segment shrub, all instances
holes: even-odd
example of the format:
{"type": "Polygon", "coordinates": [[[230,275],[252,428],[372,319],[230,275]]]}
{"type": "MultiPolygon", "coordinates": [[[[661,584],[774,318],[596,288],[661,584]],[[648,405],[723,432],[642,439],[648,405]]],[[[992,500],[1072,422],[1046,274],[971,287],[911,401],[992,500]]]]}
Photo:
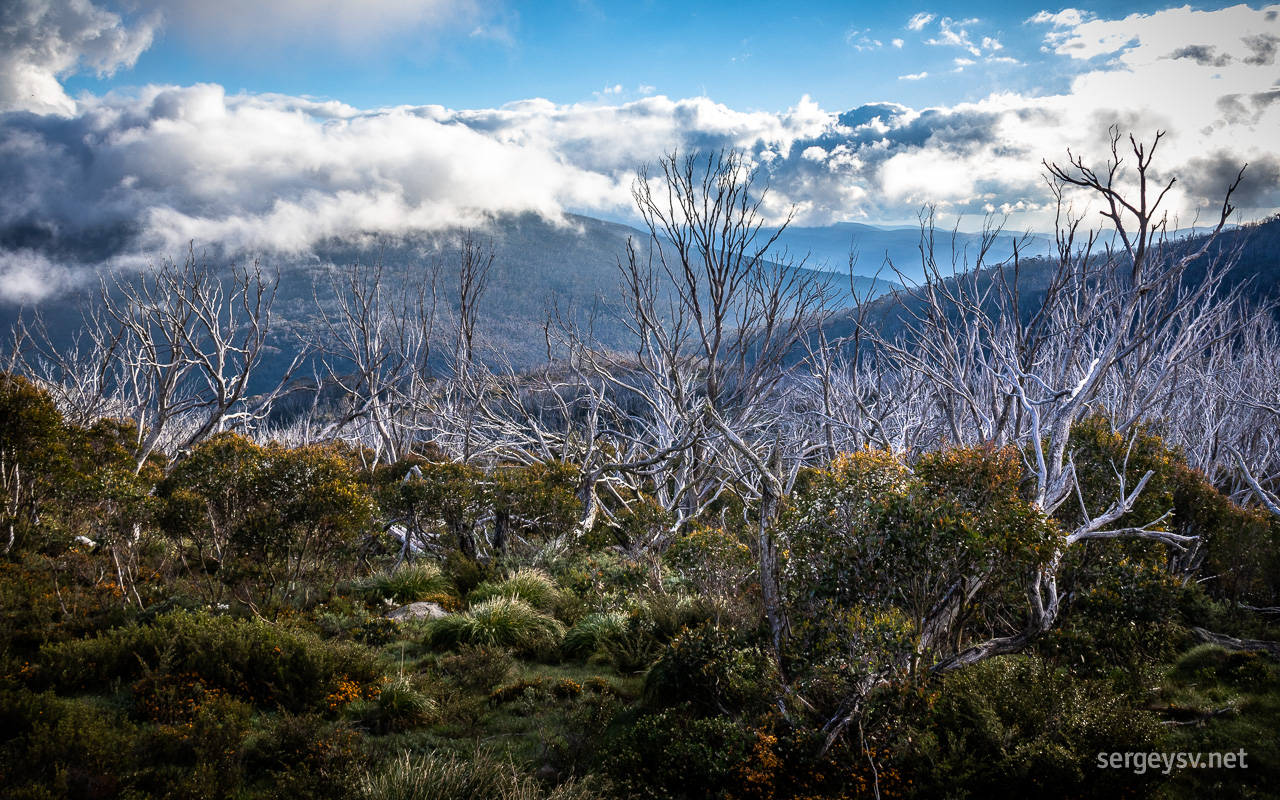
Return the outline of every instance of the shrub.
{"type": "Polygon", "coordinates": [[[607,772],[615,786],[617,797],[674,800],[681,798],[720,797],[731,782],[738,767],[746,761],[755,737],[753,733],[724,718],[697,718],[675,708],[658,714],[643,717],[615,740],[603,756],[607,772]]]}
{"type": "Polygon", "coordinates": [[[562,650],[569,658],[586,659],[601,652],[603,647],[611,640],[625,637],[627,633],[628,616],[620,611],[587,614],[567,632],[562,642],[562,650]]]}
{"type": "MultiPolygon", "coordinates": [[[[288,600],[309,584],[349,575],[355,560],[348,557],[362,534],[371,530],[374,506],[363,483],[359,480],[345,452],[335,446],[284,447],[276,444],[262,447],[236,434],[224,433],[199,444],[160,487],[163,525],[172,537],[195,548],[195,560],[206,570],[216,570],[219,583],[232,588],[242,601],[288,600]]],[[[217,584],[210,590],[220,598],[217,584]]]]}
{"type": "Polygon", "coordinates": [[[435,716],[437,709],[436,701],[421,691],[408,677],[400,676],[383,685],[376,701],[370,703],[362,722],[381,733],[391,733],[425,725],[435,716]]]}
{"type": "Polygon", "coordinates": [[[285,714],[271,720],[265,730],[252,738],[246,747],[244,761],[247,771],[253,775],[261,776],[264,790],[259,796],[273,800],[328,800],[332,798],[354,796],[365,765],[360,746],[360,736],[345,722],[329,722],[314,714],[298,715],[285,714]]]}
{"type": "Polygon", "coordinates": [[[475,587],[468,596],[468,602],[474,605],[498,597],[504,597],[521,600],[533,607],[544,611],[552,608],[556,602],[559,591],[553,579],[543,570],[524,568],[517,571],[501,582],[484,582],[475,587]]]}
{"type": "Polygon", "coordinates": [[[775,689],[777,674],[770,658],[757,647],[745,646],[730,632],[708,624],[685,632],[671,641],[645,675],[644,685],[646,698],[659,705],[688,704],[707,713],[731,715],[766,709],[775,689]]]}
{"type": "Polygon", "coordinates": [[[915,733],[907,766],[924,795],[941,795],[958,786],[983,797],[1093,797],[1144,796],[1158,786],[1151,775],[1138,776],[1129,770],[1098,769],[1091,757],[1100,752],[1152,751],[1160,727],[1150,714],[1130,708],[1107,682],[1077,679],[1036,657],[1009,657],[987,661],[947,677],[926,730],[915,733]]]}
{"type": "Polygon", "coordinates": [[[496,597],[475,605],[464,612],[432,621],[426,629],[426,641],[431,647],[450,648],[465,644],[505,647],[511,647],[524,652],[533,652],[556,647],[565,633],[564,626],[556,620],[539,612],[523,601],[504,597],[496,597]]]}
{"type": "MultiPolygon", "coordinates": [[[[253,620],[241,620],[180,611],[158,617],[152,625],[116,629],[94,638],[46,646],[41,652],[35,680],[63,691],[104,690],[118,681],[133,685],[145,678],[158,690],[168,691],[174,676],[186,676],[185,681],[202,684],[202,692],[219,691],[265,708],[279,708],[294,712],[336,710],[350,701],[375,696],[382,674],[373,651],[352,643],[321,640],[312,635],[253,620]]],[[[142,704],[149,696],[144,692],[137,697],[142,704]]]]}
{"type": "Polygon", "coordinates": [[[437,666],[442,673],[453,676],[464,688],[488,694],[497,686],[508,681],[515,668],[515,661],[509,650],[504,649],[463,644],[459,648],[457,653],[439,660],[437,666]]]}
{"type": "Polygon", "coordinates": [[[697,588],[700,593],[713,597],[733,597],[738,595],[753,578],[757,564],[748,544],[739,537],[718,528],[696,527],[686,535],[676,539],[663,556],[670,566],[697,588]]]}
{"type": "Polygon", "coordinates": [[[37,694],[19,690],[0,692],[0,784],[6,797],[76,797],[115,796],[133,765],[130,756],[137,742],[137,726],[102,708],[82,701],[58,698],[49,693],[37,694]]]}
{"type": "Polygon", "coordinates": [[[867,618],[896,613],[918,625],[928,610],[959,599],[954,614],[947,618],[951,630],[933,631],[933,652],[918,660],[911,651],[923,632],[916,629],[904,649],[884,657],[901,656],[917,664],[950,655],[953,647],[967,636],[986,638],[1024,613],[1026,576],[1047,557],[1058,530],[1021,494],[1022,466],[1018,450],[974,447],[927,453],[911,468],[894,452],[866,450],[840,456],[827,469],[807,471],[797,478],[791,500],[777,527],[782,560],[781,589],[794,625],[813,621],[821,628],[833,610],[856,609],[867,618]],[[971,585],[974,591],[956,596],[956,585],[971,585]],[[981,580],[968,584],[957,583],[979,575],[981,580]]]}

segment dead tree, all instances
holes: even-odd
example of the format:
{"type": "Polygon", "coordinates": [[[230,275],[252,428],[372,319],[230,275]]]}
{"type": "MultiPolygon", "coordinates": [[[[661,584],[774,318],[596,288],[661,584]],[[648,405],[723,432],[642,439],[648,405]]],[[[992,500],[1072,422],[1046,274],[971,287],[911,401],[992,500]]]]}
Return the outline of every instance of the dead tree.
{"type": "Polygon", "coordinates": [[[405,451],[414,435],[413,404],[407,396],[429,368],[434,331],[439,264],[432,263],[417,271],[407,267],[390,272],[379,259],[371,264],[356,264],[330,275],[328,296],[322,300],[318,292],[313,292],[321,336],[315,344],[324,376],[318,383],[338,388],[345,401],[345,407],[326,427],[326,436],[336,436],[349,429],[368,426],[375,446],[375,461],[395,462],[405,451]]]}
{"type": "Polygon", "coordinates": [[[249,267],[232,266],[228,276],[221,276],[190,250],[182,265],[171,259],[162,261],[152,273],[139,273],[130,281],[118,275],[102,279],[97,303],[85,311],[85,326],[75,345],[60,351],[38,317],[26,331],[35,345],[26,362],[26,372],[50,391],[72,421],[82,425],[105,415],[129,418],[136,424],[135,458],[138,471],[153,453],[162,449],[177,457],[217,431],[254,424],[264,418],[287,387],[303,356],[299,353],[272,384],[249,394],[266,354],[278,277],[268,279],[258,262],[249,267]]]}
{"type": "MultiPolygon", "coordinates": [[[[1189,265],[1203,260],[1234,210],[1230,200],[1240,178],[1227,188],[1215,229],[1195,247],[1172,248],[1161,203],[1174,182],[1153,186],[1148,172],[1161,135],[1148,146],[1128,137],[1137,175],[1134,187],[1125,187],[1119,131],[1112,129],[1110,158],[1099,172],[1072,154],[1066,167],[1045,163],[1061,203],[1066,187],[1081,188],[1103,203],[1102,214],[1113,230],[1113,240],[1095,251],[1100,237],[1090,233],[1081,245],[1076,241],[1079,220],[1069,217],[1059,232],[1059,258],[1050,289],[1037,313],[1045,325],[1020,326],[1015,336],[1017,290],[996,290],[992,298],[960,295],[961,313],[979,314],[993,301],[1001,317],[1013,319],[992,329],[990,343],[983,348],[984,365],[1003,392],[1015,402],[1024,420],[1029,473],[1034,477],[1033,503],[1047,516],[1078,496],[1070,443],[1072,426],[1095,408],[1109,380],[1141,373],[1144,385],[1124,387],[1116,396],[1125,399],[1115,426],[1122,431],[1151,410],[1161,395],[1155,389],[1171,380],[1179,365],[1194,358],[1220,333],[1219,323],[1231,304],[1216,294],[1223,264],[1212,265],[1207,278],[1190,287],[1183,280],[1189,265]],[[1129,370],[1136,359],[1142,369],[1129,370]]],[[[1143,537],[1180,550],[1194,539],[1164,530],[1161,518],[1140,526],[1112,527],[1131,510],[1151,476],[1150,471],[1130,484],[1123,465],[1118,465],[1114,501],[1102,511],[1080,507],[1082,523],[1063,534],[1028,586],[1029,615],[1022,631],[974,644],[934,665],[934,671],[947,671],[996,655],[1018,651],[1055,622],[1063,598],[1057,587],[1058,569],[1066,550],[1083,541],[1143,537]]],[[[939,606],[935,615],[951,615],[953,610],[939,606]]]]}

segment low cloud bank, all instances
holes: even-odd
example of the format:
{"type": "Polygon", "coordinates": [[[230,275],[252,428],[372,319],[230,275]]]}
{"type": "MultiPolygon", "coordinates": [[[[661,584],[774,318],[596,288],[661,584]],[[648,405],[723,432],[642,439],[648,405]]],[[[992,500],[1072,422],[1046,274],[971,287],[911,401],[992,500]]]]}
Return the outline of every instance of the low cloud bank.
{"type": "Polygon", "coordinates": [[[794,208],[798,225],[821,225],[844,220],[890,223],[909,222],[923,204],[934,204],[945,220],[963,214],[976,226],[984,213],[1007,213],[1014,228],[1051,226],[1053,208],[1040,159],[1065,160],[1068,149],[1095,161],[1104,157],[1109,124],[1149,140],[1157,129],[1169,131],[1157,160],[1162,175],[1180,177],[1168,207],[1182,225],[1214,212],[1225,187],[1246,160],[1249,178],[1237,199],[1246,218],[1268,215],[1280,207],[1280,90],[1275,86],[1279,7],[1198,12],[1185,8],[1109,21],[1071,10],[1032,17],[1026,24],[1044,29],[1045,47],[1083,65],[1069,92],[1045,97],[1008,93],[950,107],[918,110],[887,102],[830,112],[807,98],[782,113],[736,111],[709,99],[651,96],[629,103],[560,105],[536,99],[478,111],[416,105],[374,110],[277,95],[228,95],[220,85],[148,86],[133,93],[67,98],[57,79],[77,70],[107,71],[129,66],[150,43],[156,23],[148,17],[132,26],[85,1],[23,0],[5,6],[5,19],[25,13],[21,34],[6,24],[0,102],[0,227],[0,299],[40,299],[92,268],[181,252],[190,240],[241,250],[305,253],[321,237],[385,236],[481,222],[492,215],[532,211],[553,219],[567,211],[618,217],[629,213],[635,169],[668,153],[741,148],[758,164],[770,187],[766,209],[778,221],[794,208]]]}

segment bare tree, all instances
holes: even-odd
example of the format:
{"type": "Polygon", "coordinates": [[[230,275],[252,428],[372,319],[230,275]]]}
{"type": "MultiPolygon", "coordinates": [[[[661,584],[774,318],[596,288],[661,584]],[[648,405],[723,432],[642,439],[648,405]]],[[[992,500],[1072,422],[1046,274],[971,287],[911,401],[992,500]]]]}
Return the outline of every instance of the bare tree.
{"type": "Polygon", "coordinates": [[[268,351],[272,308],[279,277],[268,279],[257,261],[250,267],[232,266],[228,277],[221,276],[190,249],[182,265],[171,259],[162,261],[152,273],[139,272],[131,281],[117,275],[102,279],[97,303],[85,312],[85,325],[75,345],[59,350],[39,316],[24,331],[34,344],[25,369],[42,385],[48,388],[72,421],[83,425],[103,415],[130,418],[137,426],[135,457],[138,471],[152,454],[162,448],[177,457],[215,432],[262,421],[287,386],[303,357],[299,353],[271,385],[251,396],[252,381],[268,351]]]}
{"type": "Polygon", "coordinates": [[[316,346],[321,356],[322,379],[318,381],[317,392],[326,384],[337,388],[346,400],[345,408],[327,425],[326,436],[334,436],[347,429],[369,426],[376,449],[375,460],[394,462],[408,449],[416,428],[412,415],[414,404],[408,396],[429,371],[434,332],[439,264],[434,262],[422,268],[405,267],[390,274],[380,259],[371,264],[355,264],[341,272],[335,270],[330,276],[328,297],[313,293],[322,335],[316,346]]]}
{"type": "MultiPolygon", "coordinates": [[[[1100,199],[1116,240],[1095,251],[1099,239],[1094,233],[1077,243],[1079,220],[1069,217],[1058,233],[1059,259],[1046,296],[1028,324],[1020,324],[1016,279],[1009,289],[995,288],[991,295],[960,294],[954,298],[963,316],[978,316],[992,302],[1001,321],[985,332],[983,345],[975,350],[1001,391],[1016,403],[1026,431],[1016,438],[1030,450],[1028,468],[1035,479],[1034,504],[1047,515],[1079,496],[1070,445],[1071,427],[1103,401],[1108,381],[1122,382],[1110,399],[1117,402],[1116,430],[1124,432],[1156,407],[1180,366],[1196,358],[1219,335],[1233,300],[1217,294],[1225,260],[1209,265],[1208,274],[1195,286],[1182,280],[1192,262],[1203,261],[1234,210],[1229,200],[1240,180],[1227,187],[1216,227],[1194,247],[1173,247],[1161,203],[1174,181],[1152,188],[1148,172],[1161,135],[1148,147],[1128,137],[1136,171],[1136,185],[1124,187],[1119,131],[1112,129],[1110,160],[1097,172],[1080,157],[1071,156],[1067,167],[1045,163],[1061,203],[1064,187],[1080,187],[1100,199]]],[[[934,670],[944,671],[1019,649],[1054,623],[1063,599],[1057,587],[1058,569],[1067,548],[1088,540],[1137,537],[1159,541],[1180,550],[1193,539],[1163,529],[1163,517],[1141,526],[1112,527],[1133,508],[1152,472],[1130,482],[1124,465],[1117,465],[1115,495],[1108,508],[1091,511],[1080,498],[1080,524],[1060,538],[1046,564],[1037,570],[1028,589],[1030,612],[1023,631],[977,643],[935,664],[934,670]]],[[[955,613],[944,602],[933,615],[945,618],[955,613]]],[[[1008,285],[999,278],[990,287],[1008,285]]]]}

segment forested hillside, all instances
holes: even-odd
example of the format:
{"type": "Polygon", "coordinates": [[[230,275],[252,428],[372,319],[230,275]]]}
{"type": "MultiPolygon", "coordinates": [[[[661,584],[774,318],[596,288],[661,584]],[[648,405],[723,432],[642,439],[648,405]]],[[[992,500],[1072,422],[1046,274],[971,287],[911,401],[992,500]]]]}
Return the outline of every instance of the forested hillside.
{"type": "MultiPolygon", "coordinates": [[[[1216,230],[1198,239],[1167,238],[1159,205],[1122,203],[1147,194],[1153,153],[1113,132],[1110,163],[1048,165],[1055,187],[1081,189],[1117,212],[1097,239],[1067,215],[1060,257],[1013,261],[979,247],[957,274],[938,234],[925,227],[921,282],[877,299],[854,291],[835,302],[825,276],[789,265],[777,250],[782,232],[764,225],[754,173],[737,151],[668,159],[634,193],[648,233],[610,263],[620,344],[601,334],[590,315],[560,314],[539,331],[553,358],[527,370],[492,360],[485,345],[517,333],[492,319],[519,313],[520,283],[496,269],[501,242],[473,233],[442,244],[438,270],[408,271],[389,258],[315,270],[331,289],[322,303],[260,269],[223,270],[194,257],[108,291],[75,350],[33,323],[19,330],[0,383],[0,794],[16,798],[452,798],[1271,797],[1280,785],[1280,638],[1280,324],[1261,300],[1275,222],[1232,232],[1229,192],[1216,230]],[[292,371],[271,363],[282,331],[299,339],[292,371]]],[[[535,239],[574,234],[529,221],[535,239]]]]}

